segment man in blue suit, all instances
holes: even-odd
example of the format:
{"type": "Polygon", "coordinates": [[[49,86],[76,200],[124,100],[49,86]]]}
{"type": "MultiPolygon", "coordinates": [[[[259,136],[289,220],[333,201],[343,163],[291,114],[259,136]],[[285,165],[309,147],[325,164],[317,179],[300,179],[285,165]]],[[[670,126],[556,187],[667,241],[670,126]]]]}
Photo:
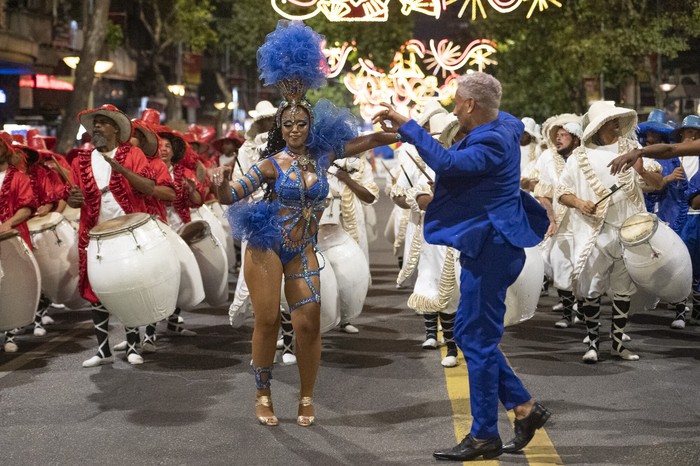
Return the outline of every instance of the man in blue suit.
{"type": "Polygon", "coordinates": [[[543,426],[551,414],[541,405],[536,403],[507,363],[498,346],[503,334],[506,290],[519,276],[525,261],[524,247],[533,247],[541,241],[548,226],[546,212],[533,198],[520,190],[520,153],[519,142],[524,126],[517,118],[499,110],[502,91],[499,81],[486,73],[474,73],[459,77],[454,112],[467,136],[447,151],[415,122],[397,113],[388,105],[373,118],[387,132],[397,132],[397,138],[414,145],[423,159],[436,173],[434,198],[425,211],[424,236],[429,243],[453,247],[460,251],[461,275],[461,298],[454,327],[455,339],[467,361],[473,422],[470,433],[456,447],[434,452],[436,459],[467,461],[480,457],[493,458],[504,452],[517,452],[526,446],[539,428],[543,426]],[[497,426],[499,400],[515,413],[515,438],[503,446],[497,426]]]}

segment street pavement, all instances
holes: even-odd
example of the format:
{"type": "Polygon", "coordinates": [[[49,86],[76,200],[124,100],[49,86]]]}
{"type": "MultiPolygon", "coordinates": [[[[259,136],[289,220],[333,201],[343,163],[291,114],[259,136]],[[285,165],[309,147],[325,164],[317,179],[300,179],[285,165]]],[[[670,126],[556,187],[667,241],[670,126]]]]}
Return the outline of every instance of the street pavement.
{"type": "MultiPolygon", "coordinates": [[[[468,397],[465,364],[446,370],[440,365],[441,351],[422,349],[423,320],[405,307],[410,291],[394,287],[398,268],[389,243],[381,237],[370,246],[373,283],[363,313],[354,323],[361,333],[350,335],[334,330],[323,335],[322,359],[315,396],[316,424],[306,429],[295,425],[299,375],[296,366],[275,365],[272,386],[275,411],[280,419],[279,427],[261,427],[254,417],[254,380],[249,366],[252,321],[237,330],[228,325],[227,308],[203,308],[183,313],[187,327],[198,332],[196,337],[170,337],[159,326],[158,352],[145,355],[145,365],[130,366],[119,352],[113,365],[84,370],[80,363],[94,354],[96,347],[89,311],[53,310],[55,322],[46,337],[19,336],[20,352],[0,355],[0,464],[11,465],[137,464],[146,465],[436,465],[430,453],[435,449],[454,445],[468,431],[468,397]]],[[[609,356],[610,305],[603,306],[602,361],[595,365],[582,364],[584,327],[580,325],[563,330],[552,327],[559,316],[550,309],[557,302],[552,294],[541,298],[535,318],[506,330],[501,348],[534,397],[552,410],[552,418],[523,453],[480,464],[652,465],[700,465],[700,327],[670,330],[672,311],[663,309],[634,314],[628,332],[641,361],[627,363],[609,356]]],[[[391,202],[383,196],[376,207],[380,233],[390,212],[391,202]]],[[[512,436],[511,420],[502,409],[499,426],[504,442],[512,436]]],[[[109,332],[112,346],[123,340],[123,328],[114,318],[109,332]]]]}

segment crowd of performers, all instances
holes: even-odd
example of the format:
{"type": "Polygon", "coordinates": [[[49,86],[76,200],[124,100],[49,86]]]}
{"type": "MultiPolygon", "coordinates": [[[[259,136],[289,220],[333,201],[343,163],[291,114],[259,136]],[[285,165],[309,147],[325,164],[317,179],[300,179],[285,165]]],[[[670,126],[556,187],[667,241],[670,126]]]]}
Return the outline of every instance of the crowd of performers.
{"type": "MultiPolygon", "coordinates": [[[[177,232],[203,216],[201,210],[206,205],[231,205],[221,223],[240,244],[241,265],[230,307],[231,325],[240,326],[248,315],[254,314],[252,365],[256,386],[256,417],[261,424],[276,425],[270,389],[276,350],[282,349],[282,364],[298,364],[300,376],[299,425],[314,424],[313,393],[320,359],[323,306],[321,296],[323,269],[333,269],[338,291],[352,281],[350,296],[340,296],[338,317],[329,324],[351,335],[360,331],[352,322],[360,314],[370,281],[368,243],[376,238],[377,220],[371,207],[380,193],[367,152],[378,146],[396,144],[394,160],[385,165],[386,191],[395,205],[384,232],[400,262],[396,288],[412,289],[406,305],[422,317],[425,333],[424,349],[448,347],[441,365],[454,368],[459,362],[453,331],[460,295],[460,254],[456,249],[427,243],[424,233],[424,213],[433,196],[435,174],[414,147],[388,131],[360,135],[353,115],[322,100],[313,107],[305,97],[306,90],[320,87],[326,79],[319,35],[301,24],[290,23],[271,34],[257,55],[264,82],[278,87],[284,99],[278,107],[265,100],[256,104],[251,127],[243,133],[232,131],[217,140],[213,131],[193,124],[185,134],[163,125],[159,112],[149,109],[133,121],[111,104],[84,111],[78,116],[87,133],[80,146],[63,156],[50,150],[53,140],[30,130],[25,136],[0,133],[0,236],[14,229],[31,249],[30,220],[57,212],[75,223],[78,248],[78,286],[83,302],[91,308],[97,342],[96,354],[82,363],[85,368],[113,363],[112,351],[124,351],[129,364],[143,364],[143,353],[156,352],[156,321],[145,326],[143,340],[138,327],[125,326],[126,340],[110,348],[108,336],[110,313],[92,288],[88,275],[87,249],[92,228],[130,213],[147,213],[177,232]],[[285,58],[306,46],[308,59],[305,65],[291,64],[285,58]],[[437,341],[440,326],[444,341],[437,341]]],[[[545,240],[538,247],[546,265],[544,293],[551,282],[559,298],[557,329],[583,323],[586,331],[583,362],[598,362],[601,298],[607,294],[612,302],[611,354],[627,361],[638,359],[624,330],[638,290],[625,265],[619,231],[625,219],[648,210],[671,227],[689,248],[694,279],[690,303],[684,300],[668,303],[675,311],[669,326],[682,330],[687,324],[700,325],[700,224],[700,176],[697,156],[657,161],[638,157],[632,168],[612,175],[609,165],[614,159],[643,145],[700,140],[700,117],[690,116],[674,126],[663,111],[655,110],[640,125],[635,111],[596,101],[585,115],[565,114],[551,117],[539,127],[530,117],[521,119],[525,128],[521,140],[521,187],[545,207],[550,224],[545,240]]],[[[446,149],[465,138],[457,118],[435,101],[425,106],[417,122],[446,149]]],[[[45,326],[53,322],[46,310],[62,304],[42,294],[31,328],[35,336],[46,336],[45,326]]],[[[165,320],[165,331],[171,335],[192,336],[176,306],[165,320]]],[[[17,352],[17,330],[6,331],[3,350],[17,352]]],[[[224,276],[237,270],[230,250],[224,276]]]]}

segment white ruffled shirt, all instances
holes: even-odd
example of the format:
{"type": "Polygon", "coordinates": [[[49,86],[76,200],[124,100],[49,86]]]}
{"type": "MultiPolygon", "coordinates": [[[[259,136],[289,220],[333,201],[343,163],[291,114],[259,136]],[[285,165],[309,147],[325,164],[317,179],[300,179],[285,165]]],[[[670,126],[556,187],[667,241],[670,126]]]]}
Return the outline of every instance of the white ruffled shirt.
{"type": "MultiPolygon", "coordinates": [[[[101,153],[95,148],[91,155],[91,162],[93,174],[97,187],[101,190],[109,185],[112,172],[112,168],[103,156],[114,158],[117,150],[116,148],[109,152],[101,153]]],[[[111,191],[102,194],[98,223],[115,218],[119,216],[125,215],[125,213],[114,197],[111,191]]]]}

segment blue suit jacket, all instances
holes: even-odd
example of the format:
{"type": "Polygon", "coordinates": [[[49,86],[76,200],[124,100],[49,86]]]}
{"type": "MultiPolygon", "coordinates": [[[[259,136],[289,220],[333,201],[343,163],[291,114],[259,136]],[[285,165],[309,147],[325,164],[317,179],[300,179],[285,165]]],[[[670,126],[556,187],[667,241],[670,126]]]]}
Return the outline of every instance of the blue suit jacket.
{"type": "Polygon", "coordinates": [[[494,230],[502,235],[513,246],[524,248],[534,246],[541,241],[549,224],[545,210],[528,194],[520,190],[520,151],[519,142],[524,126],[520,120],[504,112],[499,112],[498,119],[475,128],[462,140],[447,150],[412,120],[401,126],[399,132],[404,140],[414,145],[423,159],[436,173],[434,198],[426,210],[424,225],[425,238],[430,243],[449,246],[472,258],[478,257],[489,234],[494,230]]]}

